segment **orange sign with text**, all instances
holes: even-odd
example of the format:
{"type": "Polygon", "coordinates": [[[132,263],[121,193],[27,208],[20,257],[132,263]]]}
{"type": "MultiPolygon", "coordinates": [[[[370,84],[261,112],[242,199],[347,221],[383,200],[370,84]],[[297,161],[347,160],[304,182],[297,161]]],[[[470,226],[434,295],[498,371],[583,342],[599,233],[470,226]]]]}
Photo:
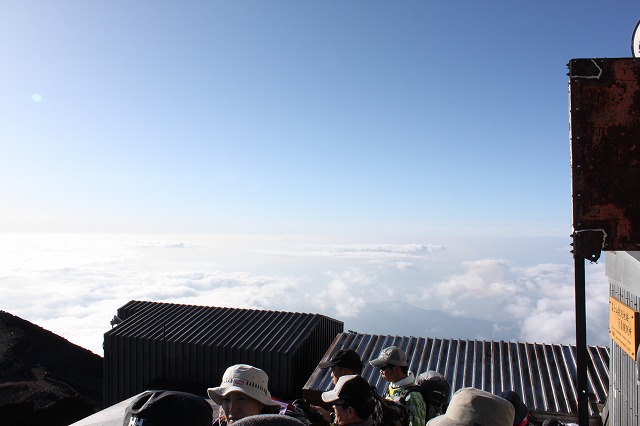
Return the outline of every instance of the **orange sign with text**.
{"type": "Polygon", "coordinates": [[[610,313],[609,332],[610,336],[628,355],[634,359],[636,358],[636,352],[640,340],[638,323],[639,313],[616,299],[610,296],[610,313]]]}

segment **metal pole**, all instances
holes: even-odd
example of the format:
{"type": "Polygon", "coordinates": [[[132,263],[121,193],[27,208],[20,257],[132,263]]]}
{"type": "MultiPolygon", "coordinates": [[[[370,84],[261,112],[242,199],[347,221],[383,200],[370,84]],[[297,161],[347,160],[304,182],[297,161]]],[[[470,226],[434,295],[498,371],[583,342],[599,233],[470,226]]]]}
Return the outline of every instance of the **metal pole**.
{"type": "Polygon", "coordinates": [[[575,303],[576,325],[577,378],[578,418],[578,424],[581,426],[588,426],[589,422],[588,404],[587,365],[587,352],[586,319],[585,264],[585,259],[574,254],[575,272],[575,303]]]}

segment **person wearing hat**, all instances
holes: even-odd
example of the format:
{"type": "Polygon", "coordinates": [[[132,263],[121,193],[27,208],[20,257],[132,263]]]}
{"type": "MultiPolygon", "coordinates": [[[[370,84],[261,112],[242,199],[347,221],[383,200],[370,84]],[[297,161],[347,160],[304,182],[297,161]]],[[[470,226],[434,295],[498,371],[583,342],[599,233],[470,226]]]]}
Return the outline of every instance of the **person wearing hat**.
{"type": "Polygon", "coordinates": [[[405,405],[409,414],[409,422],[410,426],[423,426],[426,422],[427,410],[425,401],[422,395],[418,390],[414,391],[415,378],[413,373],[408,370],[407,357],[405,353],[399,348],[395,346],[391,346],[383,349],[377,358],[370,361],[371,365],[380,370],[381,375],[389,384],[384,397],[393,401],[405,405]]]}
{"type": "Polygon", "coordinates": [[[361,375],[363,364],[357,352],[351,348],[346,350],[340,350],[336,352],[330,360],[319,364],[318,367],[321,369],[331,368],[331,373],[332,383],[335,385],[340,377],[344,375],[361,375]]]}
{"type": "Polygon", "coordinates": [[[495,426],[512,426],[515,418],[515,410],[513,405],[508,401],[498,396],[482,390],[474,388],[462,388],[455,392],[445,413],[432,419],[427,422],[427,426],[474,426],[478,425],[495,426]]]}
{"type": "MultiPolygon", "coordinates": [[[[359,355],[354,349],[340,349],[328,360],[317,365],[321,369],[325,369],[330,368],[332,382],[335,386],[340,377],[346,375],[361,375],[363,365],[359,355]]],[[[310,405],[310,408],[320,414],[326,423],[332,423],[331,413],[322,407],[315,405],[310,405]]]]}
{"type": "Polygon", "coordinates": [[[514,406],[515,412],[515,419],[512,426],[525,426],[537,423],[529,411],[528,407],[524,403],[521,398],[519,394],[510,390],[500,392],[499,396],[504,399],[510,402],[514,406]]]}
{"type": "Polygon", "coordinates": [[[208,395],[214,402],[222,407],[224,418],[218,419],[221,425],[230,424],[245,417],[261,414],[278,414],[281,405],[278,401],[272,400],[268,387],[268,376],[263,370],[246,364],[238,364],[230,367],[225,371],[220,386],[207,389],[208,395]]]}
{"type": "Polygon", "coordinates": [[[373,426],[372,415],[375,408],[376,401],[371,393],[371,389],[369,384],[365,379],[358,375],[343,375],[337,381],[334,389],[322,393],[321,397],[324,402],[331,404],[334,410],[334,423],[341,426],[346,425],[373,426]]]}
{"type": "Polygon", "coordinates": [[[185,392],[171,391],[146,391],[136,397],[126,408],[123,426],[137,425],[152,426],[210,426],[212,419],[212,405],[202,397],[185,392]]]}

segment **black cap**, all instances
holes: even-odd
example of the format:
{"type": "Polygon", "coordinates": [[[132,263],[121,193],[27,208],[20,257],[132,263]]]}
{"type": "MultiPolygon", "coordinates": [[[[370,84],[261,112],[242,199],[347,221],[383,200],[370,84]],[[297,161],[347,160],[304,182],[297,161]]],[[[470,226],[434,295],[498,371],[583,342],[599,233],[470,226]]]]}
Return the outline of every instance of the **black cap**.
{"type": "Polygon", "coordinates": [[[331,360],[318,364],[319,368],[323,369],[331,367],[336,366],[358,370],[362,369],[362,363],[360,358],[357,352],[351,349],[346,350],[340,350],[335,353],[331,360]]]}
{"type": "Polygon", "coordinates": [[[192,426],[210,426],[212,422],[212,406],[204,398],[189,393],[174,391],[146,391],[134,399],[126,409],[123,426],[127,426],[137,422],[146,426],[173,426],[177,425],[192,426]]]}
{"type": "Polygon", "coordinates": [[[371,388],[367,381],[360,376],[356,376],[345,384],[339,394],[340,399],[352,404],[357,407],[361,406],[371,399],[371,388]]]}
{"type": "Polygon", "coordinates": [[[515,411],[515,420],[514,424],[522,421],[530,413],[527,407],[522,401],[520,395],[513,391],[503,391],[499,396],[511,402],[514,407],[515,411]]]}

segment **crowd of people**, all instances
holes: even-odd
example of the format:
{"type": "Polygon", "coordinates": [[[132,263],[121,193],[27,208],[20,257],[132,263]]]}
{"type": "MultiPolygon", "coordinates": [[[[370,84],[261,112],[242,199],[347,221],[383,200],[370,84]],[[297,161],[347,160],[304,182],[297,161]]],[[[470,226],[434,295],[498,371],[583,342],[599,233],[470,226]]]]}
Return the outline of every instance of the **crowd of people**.
{"type": "MultiPolygon", "coordinates": [[[[128,406],[124,426],[192,425],[197,426],[259,425],[320,426],[338,425],[369,426],[537,426],[538,423],[516,392],[506,391],[496,395],[479,389],[467,387],[457,390],[449,401],[447,392],[445,405],[439,404],[435,412],[429,408],[434,406],[429,395],[420,391],[413,372],[409,371],[406,352],[395,346],[383,349],[377,357],[369,362],[388,384],[383,395],[377,395],[374,388],[361,376],[363,364],[357,352],[349,349],[337,351],[331,359],[318,365],[323,369],[330,369],[333,388],[321,394],[321,399],[331,411],[317,405],[289,403],[273,399],[269,391],[267,374],[259,368],[244,364],[230,366],[225,372],[220,385],[207,390],[208,395],[220,409],[214,414],[212,406],[203,399],[194,395],[172,391],[145,392],[128,406]],[[405,413],[404,417],[384,418],[382,411],[389,405],[398,408],[397,413],[405,413]],[[385,401],[383,408],[380,401],[385,401]]],[[[544,426],[563,426],[560,422],[554,419],[545,421],[544,426]]],[[[444,380],[443,376],[433,372],[435,377],[444,380]]]]}

